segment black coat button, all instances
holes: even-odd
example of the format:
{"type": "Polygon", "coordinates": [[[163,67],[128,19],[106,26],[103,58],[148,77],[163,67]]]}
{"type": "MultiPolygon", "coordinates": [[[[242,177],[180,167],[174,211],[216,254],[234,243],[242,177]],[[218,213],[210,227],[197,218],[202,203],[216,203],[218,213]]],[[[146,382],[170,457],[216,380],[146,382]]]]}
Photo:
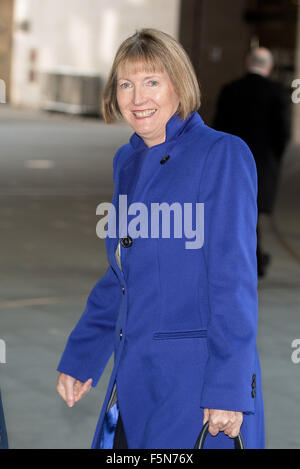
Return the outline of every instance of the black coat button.
{"type": "Polygon", "coordinates": [[[120,329],[120,340],[122,340],[123,332],[122,334],[122,329],[120,329]]]}
{"type": "Polygon", "coordinates": [[[121,243],[124,248],[127,248],[131,247],[132,243],[133,243],[132,238],[128,236],[128,237],[123,238],[121,242],[121,243]]]}
{"type": "Polygon", "coordinates": [[[170,158],[170,155],[166,155],[160,162],[161,165],[165,164],[170,158]]]}
{"type": "Polygon", "coordinates": [[[125,288],[126,287],[122,286],[122,290],[123,296],[125,293],[125,288]]]}

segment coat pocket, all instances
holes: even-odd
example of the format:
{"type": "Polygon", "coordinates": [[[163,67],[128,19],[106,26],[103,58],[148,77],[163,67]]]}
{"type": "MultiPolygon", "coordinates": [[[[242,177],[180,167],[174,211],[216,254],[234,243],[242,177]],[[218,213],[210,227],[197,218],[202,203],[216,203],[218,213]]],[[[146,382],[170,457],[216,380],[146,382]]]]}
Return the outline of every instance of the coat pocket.
{"type": "Polygon", "coordinates": [[[156,340],[164,340],[175,339],[196,338],[206,338],[207,336],[207,330],[205,329],[200,329],[196,330],[175,331],[159,332],[154,332],[153,335],[153,339],[156,340]]]}

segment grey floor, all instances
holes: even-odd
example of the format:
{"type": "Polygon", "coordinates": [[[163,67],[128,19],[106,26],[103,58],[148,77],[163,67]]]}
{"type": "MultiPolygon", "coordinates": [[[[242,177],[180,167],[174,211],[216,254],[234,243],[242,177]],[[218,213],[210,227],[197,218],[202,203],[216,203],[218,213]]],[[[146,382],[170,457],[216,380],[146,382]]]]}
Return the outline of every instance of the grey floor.
{"type": "MultiPolygon", "coordinates": [[[[16,110],[0,105],[0,234],[1,238],[0,291],[0,338],[6,341],[7,364],[0,365],[0,380],[11,448],[89,448],[102,404],[112,365],[111,359],[98,386],[71,410],[56,394],[56,367],[68,335],[83,311],[87,295],[94,284],[103,274],[107,264],[104,242],[96,237],[96,206],[103,201],[110,201],[112,193],[112,160],[115,150],[126,141],[131,132],[125,125],[107,126],[100,121],[16,110]],[[33,168],[32,160],[44,160],[38,164],[45,167],[33,168]]],[[[300,337],[300,149],[291,147],[284,161],[281,185],[275,215],[272,220],[265,216],[261,221],[263,230],[265,248],[272,253],[273,261],[266,278],[259,282],[259,324],[258,343],[262,368],[268,448],[300,448],[299,426],[300,418],[299,392],[300,386],[300,364],[294,364],[291,359],[293,340],[300,337]]]]}

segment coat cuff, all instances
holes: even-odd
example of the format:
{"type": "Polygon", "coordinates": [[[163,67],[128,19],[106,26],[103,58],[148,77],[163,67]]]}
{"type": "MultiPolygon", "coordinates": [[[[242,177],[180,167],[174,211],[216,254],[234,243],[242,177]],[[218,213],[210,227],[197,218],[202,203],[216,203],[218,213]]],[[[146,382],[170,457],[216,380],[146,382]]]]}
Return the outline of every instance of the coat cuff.
{"type": "Polygon", "coordinates": [[[229,389],[227,385],[225,390],[222,386],[210,385],[204,386],[201,397],[200,403],[200,407],[210,409],[214,409],[232,411],[254,414],[256,410],[256,375],[254,374],[250,376],[248,385],[241,388],[229,389]]]}
{"type": "Polygon", "coordinates": [[[98,379],[92,376],[86,371],[81,370],[77,369],[80,368],[75,364],[69,363],[65,363],[62,359],[58,366],[56,371],[70,376],[84,383],[91,378],[92,378],[92,385],[94,388],[97,384],[99,380],[99,377],[98,379]]]}
{"type": "Polygon", "coordinates": [[[88,360],[84,362],[73,357],[72,350],[68,351],[68,343],[57,367],[57,371],[68,375],[84,383],[85,382],[90,379],[92,379],[92,387],[96,387],[99,381],[104,370],[104,367],[100,368],[100,369],[88,360]]]}

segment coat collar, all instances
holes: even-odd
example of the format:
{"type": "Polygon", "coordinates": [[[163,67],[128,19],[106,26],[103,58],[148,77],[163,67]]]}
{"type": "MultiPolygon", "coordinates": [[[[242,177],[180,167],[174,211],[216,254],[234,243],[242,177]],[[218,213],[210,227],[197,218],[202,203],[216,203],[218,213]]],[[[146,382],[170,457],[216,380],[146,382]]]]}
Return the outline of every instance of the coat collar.
{"type": "MultiPolygon", "coordinates": [[[[193,112],[185,120],[181,120],[177,114],[174,114],[169,120],[166,125],[166,139],[163,143],[156,145],[150,148],[158,147],[157,148],[169,143],[178,138],[181,134],[187,130],[189,130],[196,125],[203,125],[204,123],[198,112],[193,112]]],[[[133,148],[137,150],[149,149],[143,140],[138,134],[134,133],[130,139],[130,143],[133,148]]]]}

